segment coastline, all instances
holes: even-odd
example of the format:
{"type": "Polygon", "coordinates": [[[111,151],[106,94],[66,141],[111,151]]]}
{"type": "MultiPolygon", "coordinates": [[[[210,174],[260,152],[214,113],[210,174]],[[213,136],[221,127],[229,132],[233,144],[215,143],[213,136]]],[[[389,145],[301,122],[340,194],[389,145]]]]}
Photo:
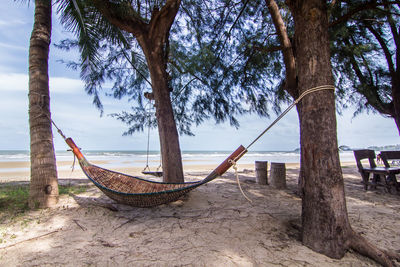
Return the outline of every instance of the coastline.
{"type": "MultiPolygon", "coordinates": [[[[157,169],[160,164],[160,157],[158,152],[151,152],[148,157],[144,151],[85,151],[85,156],[90,163],[112,170],[129,174],[135,176],[140,176],[147,163],[152,171],[157,169]]],[[[0,151],[0,182],[21,180],[26,181],[30,175],[29,151],[0,151]]],[[[184,172],[203,171],[212,171],[229,156],[230,152],[222,151],[183,151],[182,155],[184,172]]],[[[287,168],[298,168],[300,155],[292,151],[249,151],[238,161],[237,165],[239,170],[244,169],[252,170],[256,161],[268,161],[269,165],[273,162],[280,162],[285,163],[287,168]]],[[[74,158],[71,152],[64,151],[56,153],[58,178],[84,178],[85,176],[81,170],[77,161],[74,162],[74,158]]],[[[352,153],[342,152],[340,154],[342,164],[355,164],[352,153]]]]}
{"type": "MultiPolygon", "coordinates": [[[[0,183],[16,181],[29,181],[30,173],[30,161],[2,161],[0,164],[0,183]]],[[[59,179],[78,179],[87,178],[76,161],[74,167],[72,170],[73,161],[57,161],[57,171],[59,179]]],[[[145,167],[127,166],[127,164],[116,164],[111,161],[103,160],[95,160],[90,162],[93,164],[104,167],[114,171],[120,172],[134,176],[143,176],[142,171],[145,167]]],[[[215,169],[220,163],[211,164],[207,162],[202,164],[195,160],[184,160],[183,162],[184,172],[197,173],[208,173],[215,169]]],[[[250,170],[254,171],[255,167],[254,163],[241,163],[240,160],[237,165],[239,173],[245,170],[250,170]]],[[[285,163],[286,169],[297,169],[300,167],[300,163],[292,163],[285,163]]],[[[355,166],[355,162],[343,162],[341,166],[355,166]]],[[[152,171],[157,169],[157,165],[153,162],[150,168],[152,171]]],[[[268,169],[270,166],[271,162],[268,162],[268,169]]],[[[143,165],[145,165],[145,161],[143,165]]]]}

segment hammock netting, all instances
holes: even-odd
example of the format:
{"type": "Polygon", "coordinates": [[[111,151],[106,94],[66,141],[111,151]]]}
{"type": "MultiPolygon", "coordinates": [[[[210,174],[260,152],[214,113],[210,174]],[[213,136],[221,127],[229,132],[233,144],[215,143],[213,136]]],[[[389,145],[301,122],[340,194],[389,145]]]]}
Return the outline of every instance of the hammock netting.
{"type": "Polygon", "coordinates": [[[120,203],[138,207],[151,207],[175,201],[190,191],[201,185],[213,180],[227,171],[233,164],[238,159],[248,151],[242,145],[235,151],[222,163],[205,178],[197,182],[175,183],[166,183],[147,180],[102,168],[98,166],[90,164],[83,155],[71,138],[67,138],[66,141],[79,161],[81,167],[86,176],[106,195],[110,198],[120,203]]]}

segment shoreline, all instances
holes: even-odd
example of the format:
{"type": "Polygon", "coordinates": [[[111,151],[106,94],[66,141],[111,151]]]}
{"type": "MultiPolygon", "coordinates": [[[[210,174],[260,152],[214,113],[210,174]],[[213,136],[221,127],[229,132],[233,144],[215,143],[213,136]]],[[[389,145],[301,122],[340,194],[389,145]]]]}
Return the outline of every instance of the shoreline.
{"type": "MultiPolygon", "coordinates": [[[[30,161],[2,161],[0,164],[0,184],[2,183],[20,181],[29,181],[30,173],[30,161]]],[[[72,161],[57,161],[57,171],[59,179],[81,179],[86,178],[79,165],[76,161],[75,163],[74,170],[71,169],[72,165],[72,161]]],[[[130,166],[126,166],[126,164],[112,166],[114,165],[110,161],[104,160],[95,160],[91,162],[94,165],[105,167],[104,168],[134,176],[145,177],[149,177],[141,173],[144,167],[130,166]]],[[[197,173],[203,175],[210,172],[216,168],[220,163],[214,165],[209,163],[201,164],[198,163],[194,165],[192,161],[183,161],[183,165],[184,173],[197,173]]],[[[240,160],[237,164],[238,172],[249,171],[255,171],[255,164],[245,163],[240,163],[240,160]]],[[[300,167],[300,163],[285,163],[286,169],[288,170],[293,169],[297,169],[300,167]]],[[[355,162],[342,162],[341,167],[356,167],[355,162]]],[[[153,165],[149,167],[152,171],[157,169],[157,166],[153,165]]],[[[272,162],[268,162],[268,168],[269,170],[272,162]]],[[[234,172],[231,168],[228,172],[234,172]]]]}

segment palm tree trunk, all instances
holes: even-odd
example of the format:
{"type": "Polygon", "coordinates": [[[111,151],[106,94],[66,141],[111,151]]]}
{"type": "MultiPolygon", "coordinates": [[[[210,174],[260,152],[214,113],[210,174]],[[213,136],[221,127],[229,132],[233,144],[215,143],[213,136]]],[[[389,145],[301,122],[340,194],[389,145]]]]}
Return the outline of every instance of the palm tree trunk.
{"type": "Polygon", "coordinates": [[[48,59],[51,34],[51,19],[52,5],[51,0],[35,0],[35,13],[33,30],[31,35],[29,53],[29,111],[30,143],[31,177],[29,200],[30,207],[41,208],[52,207],[58,202],[58,188],[57,173],[50,114],[49,80],[48,73],[48,59]]]}

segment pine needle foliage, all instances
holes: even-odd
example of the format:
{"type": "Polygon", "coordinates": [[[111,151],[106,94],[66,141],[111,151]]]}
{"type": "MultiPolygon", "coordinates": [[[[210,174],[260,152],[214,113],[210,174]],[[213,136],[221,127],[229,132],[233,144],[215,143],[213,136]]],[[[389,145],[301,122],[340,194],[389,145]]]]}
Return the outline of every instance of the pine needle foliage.
{"type": "Polygon", "coordinates": [[[399,65],[396,61],[400,58],[400,40],[399,36],[400,14],[400,3],[384,1],[341,1],[331,9],[331,42],[332,60],[336,81],[336,85],[339,90],[339,99],[345,108],[351,105],[356,105],[354,116],[364,111],[369,111],[396,118],[393,100],[393,90],[400,85],[396,85],[396,81],[400,74],[399,65]]]}
{"type": "MultiPolygon", "coordinates": [[[[279,92],[281,81],[284,77],[281,56],[277,46],[277,38],[263,1],[244,1],[184,0],[170,32],[166,49],[168,58],[166,68],[168,72],[174,114],[180,133],[191,135],[193,126],[198,125],[211,118],[217,123],[228,121],[233,127],[239,127],[238,116],[247,113],[256,113],[262,116],[268,116],[269,105],[275,101],[275,93],[279,92]]],[[[58,0],[62,24],[69,30],[75,33],[76,40],[65,40],[56,46],[63,49],[79,49],[81,56],[80,62],[65,62],[70,68],[79,69],[87,93],[93,96],[93,102],[98,108],[103,109],[100,98],[102,94],[119,99],[128,98],[132,104],[132,110],[111,115],[126,123],[129,127],[125,134],[131,134],[137,131],[142,131],[147,125],[156,126],[155,120],[148,117],[149,111],[147,101],[143,97],[144,92],[151,91],[151,83],[146,60],[136,39],[108,23],[88,1],[68,1],[58,0]],[[106,82],[112,82],[111,88],[103,87],[106,82]]],[[[165,1],[114,1],[114,12],[124,13],[134,11],[134,16],[144,23],[149,22],[153,10],[161,8],[165,1]]]]}

